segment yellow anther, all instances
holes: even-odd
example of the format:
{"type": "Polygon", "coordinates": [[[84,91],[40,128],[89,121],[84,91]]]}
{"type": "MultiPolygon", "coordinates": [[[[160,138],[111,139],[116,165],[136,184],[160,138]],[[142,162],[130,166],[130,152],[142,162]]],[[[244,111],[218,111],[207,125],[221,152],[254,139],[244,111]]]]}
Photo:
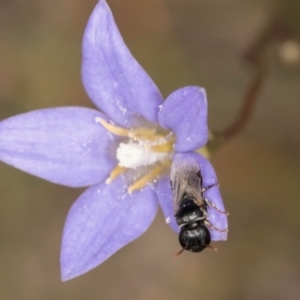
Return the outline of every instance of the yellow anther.
{"type": "Polygon", "coordinates": [[[124,172],[125,172],[126,168],[124,167],[122,167],[118,165],[110,172],[110,176],[106,179],[105,183],[108,184],[113,183],[111,182],[115,179],[124,172]]]}

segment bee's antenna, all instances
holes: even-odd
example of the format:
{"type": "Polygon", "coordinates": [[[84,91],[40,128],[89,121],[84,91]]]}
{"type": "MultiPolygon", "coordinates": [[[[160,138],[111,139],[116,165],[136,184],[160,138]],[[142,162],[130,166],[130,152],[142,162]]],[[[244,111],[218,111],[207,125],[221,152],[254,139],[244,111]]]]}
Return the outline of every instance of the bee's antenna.
{"type": "Polygon", "coordinates": [[[210,245],[207,245],[207,247],[215,251],[219,251],[218,250],[217,248],[210,245]]]}
{"type": "Polygon", "coordinates": [[[174,259],[176,259],[182,254],[185,249],[183,247],[175,256],[174,254],[174,259]]]}

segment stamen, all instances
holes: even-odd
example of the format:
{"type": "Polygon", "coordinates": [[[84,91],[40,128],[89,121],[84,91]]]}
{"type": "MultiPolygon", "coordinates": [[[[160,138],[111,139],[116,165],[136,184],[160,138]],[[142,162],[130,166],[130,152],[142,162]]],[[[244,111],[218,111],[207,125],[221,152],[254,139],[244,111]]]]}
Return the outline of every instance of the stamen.
{"type": "Polygon", "coordinates": [[[144,187],[148,184],[152,182],[160,175],[164,172],[166,167],[172,163],[169,161],[167,162],[165,162],[159,165],[154,166],[147,174],[143,176],[130,186],[129,185],[128,192],[130,194],[132,194],[133,191],[142,189],[144,187]]]}
{"type": "Polygon", "coordinates": [[[143,176],[130,186],[129,185],[128,192],[130,194],[132,194],[133,191],[142,189],[144,187],[148,184],[152,182],[155,178],[163,172],[163,170],[161,167],[155,166],[157,167],[152,168],[150,172],[143,176]]]}
{"type": "Polygon", "coordinates": [[[154,128],[141,128],[134,130],[130,131],[129,136],[131,138],[137,141],[148,140],[152,140],[157,138],[156,131],[156,129],[154,128]]]}
{"type": "Polygon", "coordinates": [[[174,147],[175,138],[173,134],[173,132],[171,132],[165,136],[156,135],[156,137],[154,140],[146,142],[145,145],[146,149],[153,152],[172,152],[174,147]]]}
{"type": "Polygon", "coordinates": [[[106,179],[105,183],[108,184],[113,183],[111,182],[115,179],[124,172],[125,172],[126,168],[124,167],[122,167],[118,165],[110,172],[110,176],[106,179]]]}
{"type": "Polygon", "coordinates": [[[135,169],[142,166],[153,166],[148,173],[141,177],[128,188],[128,192],[130,195],[133,191],[138,190],[144,187],[148,184],[152,182],[169,167],[171,163],[170,160],[173,150],[173,145],[175,141],[172,131],[165,135],[157,134],[157,128],[147,128],[129,129],[114,125],[100,117],[96,117],[95,121],[103,126],[108,131],[112,134],[129,138],[128,143],[120,143],[117,149],[116,154],[119,164],[111,172],[109,176],[106,180],[106,183],[109,184],[121,174],[127,170],[128,168],[135,169]]]}
{"type": "Polygon", "coordinates": [[[167,143],[151,146],[145,145],[147,150],[154,152],[169,152],[173,151],[173,141],[169,141],[171,142],[165,142],[167,143]]]}
{"type": "Polygon", "coordinates": [[[119,165],[126,168],[130,168],[135,169],[141,166],[151,166],[160,161],[164,161],[172,156],[167,152],[156,152],[150,151],[146,149],[145,145],[140,144],[135,142],[130,142],[128,143],[120,143],[118,149],[117,147],[116,156],[119,161],[119,165]]]}
{"type": "Polygon", "coordinates": [[[106,121],[100,117],[96,117],[95,119],[96,123],[98,123],[100,124],[106,129],[110,132],[116,135],[120,136],[124,136],[129,137],[130,131],[130,130],[117,126],[111,124],[106,121]]]}

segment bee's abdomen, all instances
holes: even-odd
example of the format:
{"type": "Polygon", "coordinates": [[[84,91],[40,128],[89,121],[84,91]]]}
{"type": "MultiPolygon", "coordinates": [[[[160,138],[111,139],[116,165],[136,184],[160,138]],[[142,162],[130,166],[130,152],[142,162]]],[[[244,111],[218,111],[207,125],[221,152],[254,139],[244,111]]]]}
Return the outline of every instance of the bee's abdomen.
{"type": "Polygon", "coordinates": [[[180,227],[189,225],[201,220],[204,220],[205,218],[203,211],[200,208],[192,199],[188,198],[186,198],[181,202],[178,210],[175,216],[176,221],[178,225],[180,227]]]}

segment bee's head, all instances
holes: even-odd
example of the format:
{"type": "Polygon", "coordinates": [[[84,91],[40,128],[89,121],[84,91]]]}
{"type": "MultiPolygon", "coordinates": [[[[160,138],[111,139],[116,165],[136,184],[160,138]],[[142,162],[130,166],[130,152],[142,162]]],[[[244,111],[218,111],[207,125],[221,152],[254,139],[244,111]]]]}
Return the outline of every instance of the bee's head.
{"type": "Polygon", "coordinates": [[[209,231],[205,225],[199,223],[195,223],[190,226],[187,226],[181,227],[181,230],[179,234],[179,241],[183,249],[193,252],[200,252],[209,246],[211,240],[209,231]]]}

